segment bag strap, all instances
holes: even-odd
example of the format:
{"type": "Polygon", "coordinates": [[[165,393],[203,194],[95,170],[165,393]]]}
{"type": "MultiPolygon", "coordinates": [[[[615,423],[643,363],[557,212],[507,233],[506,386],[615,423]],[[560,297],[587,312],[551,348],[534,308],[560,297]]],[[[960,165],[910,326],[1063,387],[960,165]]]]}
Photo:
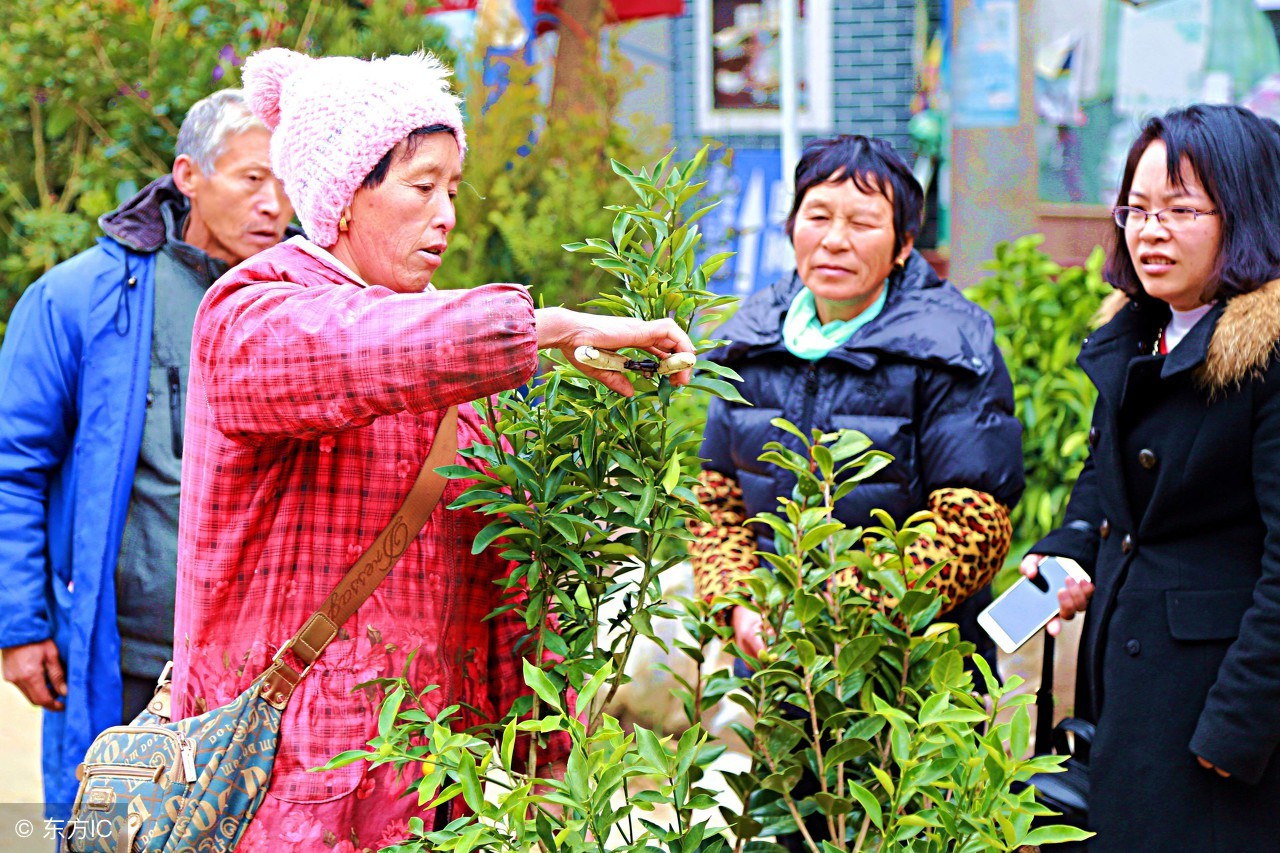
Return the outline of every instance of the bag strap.
{"type": "Polygon", "coordinates": [[[446,478],[436,473],[434,469],[452,462],[457,452],[457,406],[449,409],[441,422],[429,453],[417,478],[401,506],[391,521],[339,582],[321,607],[278,652],[261,680],[260,692],[264,699],[278,709],[284,710],[293,691],[346,621],[352,617],[392,569],[415,539],[438,504],[447,484],[446,478]],[[305,665],[299,672],[283,658],[288,649],[305,665]]]}

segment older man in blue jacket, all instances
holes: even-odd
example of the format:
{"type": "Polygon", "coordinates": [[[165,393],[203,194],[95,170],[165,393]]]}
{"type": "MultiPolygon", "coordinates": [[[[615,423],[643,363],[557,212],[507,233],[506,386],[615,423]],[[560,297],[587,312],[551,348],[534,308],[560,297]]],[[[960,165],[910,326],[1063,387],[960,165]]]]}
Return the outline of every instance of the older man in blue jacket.
{"type": "Polygon", "coordinates": [[[65,820],[77,789],[75,770],[97,732],[132,718],[145,704],[172,648],[177,522],[185,387],[194,315],[206,288],[228,268],[281,240],[293,211],[269,166],[269,131],[251,115],[239,90],[223,90],[193,105],[180,130],[172,172],[99,221],[105,235],[96,246],[53,268],[27,290],[14,309],[0,353],[0,514],[7,528],[0,540],[0,637],[4,678],[18,687],[30,702],[44,708],[43,761],[47,815],[65,820]]]}

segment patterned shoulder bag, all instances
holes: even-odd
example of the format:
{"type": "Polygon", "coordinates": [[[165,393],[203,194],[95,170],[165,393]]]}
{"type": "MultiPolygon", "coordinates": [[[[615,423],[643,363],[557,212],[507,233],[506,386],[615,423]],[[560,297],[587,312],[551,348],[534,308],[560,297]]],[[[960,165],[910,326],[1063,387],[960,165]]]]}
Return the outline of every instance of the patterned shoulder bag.
{"type": "Polygon", "coordinates": [[[421,471],[396,515],[337,585],[323,605],[279,651],[266,671],[231,704],[186,719],[170,722],[169,664],[161,676],[155,697],[131,724],[107,729],[95,738],[78,770],[80,784],[70,819],[64,828],[63,849],[69,853],[174,853],[195,850],[222,853],[233,851],[266,794],[277,749],[282,713],[293,691],[342,626],[370,596],[414,540],[441,499],[447,481],[433,469],[452,463],[457,451],[457,408],[449,408],[421,471]],[[304,665],[300,671],[284,659],[287,649],[304,665]]]}

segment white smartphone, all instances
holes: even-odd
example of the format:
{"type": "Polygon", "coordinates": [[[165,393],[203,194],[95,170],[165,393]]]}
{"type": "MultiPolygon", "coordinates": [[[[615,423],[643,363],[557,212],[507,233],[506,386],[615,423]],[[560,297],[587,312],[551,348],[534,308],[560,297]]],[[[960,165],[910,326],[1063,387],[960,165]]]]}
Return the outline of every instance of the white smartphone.
{"type": "Polygon", "coordinates": [[[1037,576],[1032,579],[1022,578],[978,615],[977,622],[993,639],[1003,652],[1011,653],[1032,637],[1059,612],[1057,592],[1065,586],[1065,580],[1069,577],[1079,581],[1089,581],[1088,575],[1077,562],[1068,558],[1049,556],[1040,563],[1037,576]]]}

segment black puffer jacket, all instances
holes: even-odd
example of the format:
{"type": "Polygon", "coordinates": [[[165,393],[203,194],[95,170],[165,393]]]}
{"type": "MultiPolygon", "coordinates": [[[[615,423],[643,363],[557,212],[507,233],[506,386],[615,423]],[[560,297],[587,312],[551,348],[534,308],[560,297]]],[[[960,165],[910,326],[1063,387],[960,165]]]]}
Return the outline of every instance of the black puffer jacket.
{"type": "MultiPolygon", "coordinates": [[[[778,497],[791,494],[796,479],[788,471],[759,461],[765,443],[773,440],[799,450],[799,440],[769,424],[772,418],[785,417],[808,435],[810,428],[859,430],[896,460],[841,501],[836,516],[848,526],[868,524],[874,507],[884,509],[898,521],[923,508],[931,491],[944,487],[970,488],[988,493],[1007,506],[1015,505],[1024,488],[1019,422],[1014,418],[1011,380],[995,343],[991,316],[936,276],[924,257],[913,251],[904,269],[891,275],[883,313],[855,333],[850,341],[814,363],[799,359],[787,350],[781,339],[782,320],[801,282],[796,274],[749,298],[716,335],[732,342],[709,356],[742,375],[739,391],[752,407],[712,400],[702,451],[704,466],[736,479],[742,487],[748,516],[777,510],[778,497]]],[[[757,526],[758,547],[773,550],[768,528],[757,526]]]]}

